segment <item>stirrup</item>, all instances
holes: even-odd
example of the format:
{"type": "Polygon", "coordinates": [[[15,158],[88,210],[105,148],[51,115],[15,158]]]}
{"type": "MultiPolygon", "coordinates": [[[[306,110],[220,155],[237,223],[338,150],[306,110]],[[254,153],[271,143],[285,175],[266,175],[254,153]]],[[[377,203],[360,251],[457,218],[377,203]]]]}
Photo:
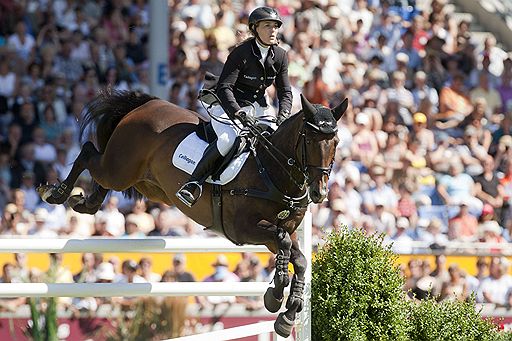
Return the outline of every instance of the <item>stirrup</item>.
{"type": "Polygon", "coordinates": [[[197,200],[201,197],[202,193],[202,185],[197,181],[190,181],[186,183],[185,183],[175,194],[177,198],[190,208],[194,205],[197,200]],[[196,197],[187,189],[184,188],[190,185],[193,185],[198,188],[199,192],[198,196],[196,197]]]}

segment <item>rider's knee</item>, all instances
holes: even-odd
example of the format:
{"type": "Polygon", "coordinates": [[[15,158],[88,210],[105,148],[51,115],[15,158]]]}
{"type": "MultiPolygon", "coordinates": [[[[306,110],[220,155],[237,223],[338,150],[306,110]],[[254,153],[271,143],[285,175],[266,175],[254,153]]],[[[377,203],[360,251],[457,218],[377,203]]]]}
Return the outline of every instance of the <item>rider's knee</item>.
{"type": "Polygon", "coordinates": [[[230,151],[233,145],[236,138],[236,133],[234,136],[230,136],[230,134],[222,134],[218,136],[217,145],[217,147],[220,153],[224,156],[230,151]]]}

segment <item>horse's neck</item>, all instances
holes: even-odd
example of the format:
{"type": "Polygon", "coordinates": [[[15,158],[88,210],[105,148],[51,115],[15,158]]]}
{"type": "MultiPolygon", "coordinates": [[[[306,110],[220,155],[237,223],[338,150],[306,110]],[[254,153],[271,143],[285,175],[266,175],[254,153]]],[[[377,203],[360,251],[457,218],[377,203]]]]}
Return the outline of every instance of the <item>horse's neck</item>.
{"type": "Polygon", "coordinates": [[[289,195],[300,195],[299,190],[296,183],[291,180],[289,175],[285,170],[292,173],[298,178],[296,171],[292,172],[292,168],[288,164],[288,159],[292,159],[299,163],[301,161],[297,159],[296,151],[297,143],[302,125],[302,114],[298,114],[293,116],[282,125],[272,136],[270,140],[273,146],[279,150],[279,152],[273,149],[267,150],[261,146],[257,149],[258,156],[267,170],[272,181],[279,189],[289,195]]]}

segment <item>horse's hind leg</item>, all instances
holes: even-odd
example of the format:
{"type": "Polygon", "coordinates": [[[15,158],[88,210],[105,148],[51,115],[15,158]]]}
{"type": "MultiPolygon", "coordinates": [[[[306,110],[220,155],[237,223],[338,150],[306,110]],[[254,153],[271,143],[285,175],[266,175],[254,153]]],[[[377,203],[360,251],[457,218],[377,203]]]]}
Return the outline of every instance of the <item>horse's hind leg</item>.
{"type": "Polygon", "coordinates": [[[39,186],[37,190],[42,199],[49,204],[62,204],[67,200],[73,188],[76,181],[80,175],[87,167],[87,165],[92,156],[100,155],[93,143],[89,141],[83,145],[80,153],[74,162],[71,171],[65,180],[58,185],[52,184],[47,184],[39,186]]]}
{"type": "Polygon", "coordinates": [[[290,259],[294,268],[294,276],[293,276],[290,290],[290,294],[287,300],[286,305],[287,311],[279,314],[274,326],[276,331],[280,336],[285,337],[289,336],[293,327],[296,317],[296,313],[301,311],[304,303],[303,298],[305,283],[305,274],[307,266],[307,261],[304,255],[301,251],[297,239],[292,240],[291,255],[290,259]]]}
{"type": "Polygon", "coordinates": [[[73,210],[80,213],[89,214],[94,214],[100,209],[103,202],[109,190],[102,187],[98,185],[98,187],[95,192],[85,198],[82,194],[70,196],[68,200],[68,203],[73,210]]]}

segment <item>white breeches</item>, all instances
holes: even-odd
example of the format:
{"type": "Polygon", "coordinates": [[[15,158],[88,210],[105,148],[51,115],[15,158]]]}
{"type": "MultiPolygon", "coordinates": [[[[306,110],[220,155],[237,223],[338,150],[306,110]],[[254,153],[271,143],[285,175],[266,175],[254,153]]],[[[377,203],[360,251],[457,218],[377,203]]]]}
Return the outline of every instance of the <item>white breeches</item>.
{"type": "MultiPolygon", "coordinates": [[[[215,118],[219,118],[220,122],[217,120],[212,118],[211,123],[214,130],[218,138],[217,141],[217,147],[220,153],[224,156],[229,152],[233,145],[237,136],[239,135],[240,129],[232,123],[228,116],[219,104],[211,109],[211,113],[215,118]]],[[[260,124],[265,124],[269,126],[274,130],[276,130],[277,126],[275,122],[271,122],[270,120],[275,120],[275,116],[271,107],[262,107],[255,101],[254,107],[250,106],[240,108],[245,112],[258,118],[260,124]]]]}

